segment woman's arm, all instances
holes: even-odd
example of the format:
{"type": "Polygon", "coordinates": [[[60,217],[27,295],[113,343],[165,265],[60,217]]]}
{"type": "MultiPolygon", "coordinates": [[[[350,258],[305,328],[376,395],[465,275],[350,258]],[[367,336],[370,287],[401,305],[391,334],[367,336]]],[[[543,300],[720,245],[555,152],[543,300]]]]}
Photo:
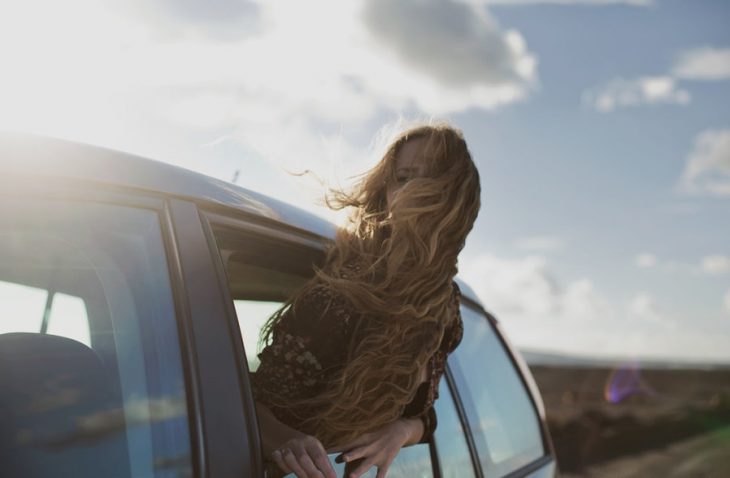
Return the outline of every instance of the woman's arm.
{"type": "Polygon", "coordinates": [[[317,438],[300,432],[286,425],[278,420],[267,406],[257,401],[256,406],[256,411],[261,433],[263,451],[265,456],[271,458],[286,473],[295,473],[298,478],[305,478],[313,476],[323,476],[327,478],[336,478],[336,473],[329,460],[322,444],[317,438]]]}

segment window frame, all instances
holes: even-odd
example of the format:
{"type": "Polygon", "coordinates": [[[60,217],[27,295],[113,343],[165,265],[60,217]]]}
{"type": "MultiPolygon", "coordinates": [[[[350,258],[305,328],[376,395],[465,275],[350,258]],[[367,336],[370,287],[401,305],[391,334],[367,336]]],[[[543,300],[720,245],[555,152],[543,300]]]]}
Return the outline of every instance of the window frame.
{"type": "Polygon", "coordinates": [[[326,239],[311,233],[294,228],[270,219],[223,206],[207,204],[198,204],[195,209],[207,247],[206,253],[211,259],[211,265],[214,270],[215,282],[221,298],[220,305],[226,324],[228,340],[237,358],[235,367],[242,401],[240,408],[245,416],[248,440],[249,466],[246,471],[256,476],[264,476],[265,472],[262,458],[262,449],[259,426],[249,376],[248,365],[232,296],[229,289],[225,265],[221,256],[215,236],[214,228],[223,228],[234,234],[239,233],[245,236],[308,247],[323,251],[325,246],[326,239]]]}
{"type": "MultiPolygon", "coordinates": [[[[245,352],[232,297],[228,289],[225,265],[220,255],[213,231],[214,228],[223,228],[232,233],[237,233],[260,240],[277,242],[283,245],[308,248],[313,252],[323,253],[330,239],[277,222],[237,211],[233,212],[224,208],[201,208],[201,216],[211,247],[211,254],[216,257],[216,263],[219,270],[219,280],[224,291],[232,331],[231,336],[236,343],[236,347],[240,347],[241,357],[245,357],[245,352]]],[[[259,441],[260,434],[255,413],[254,402],[249,380],[247,360],[241,360],[243,375],[241,379],[246,385],[247,392],[254,414],[254,421],[256,425],[255,438],[259,441]]],[[[433,478],[442,478],[441,469],[433,439],[429,439],[428,446],[433,478]]],[[[260,444],[257,452],[261,454],[260,444]]]]}

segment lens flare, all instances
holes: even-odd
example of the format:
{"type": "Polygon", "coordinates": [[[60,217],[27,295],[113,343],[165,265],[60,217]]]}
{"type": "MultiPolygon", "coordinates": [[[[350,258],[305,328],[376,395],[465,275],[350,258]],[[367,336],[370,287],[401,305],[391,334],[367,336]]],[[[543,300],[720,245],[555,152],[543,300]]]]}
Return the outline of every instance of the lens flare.
{"type": "Polygon", "coordinates": [[[604,389],[604,396],[607,401],[613,403],[618,403],[633,395],[639,395],[643,394],[655,396],[656,392],[645,382],[641,375],[638,361],[617,366],[610,374],[604,389]]]}

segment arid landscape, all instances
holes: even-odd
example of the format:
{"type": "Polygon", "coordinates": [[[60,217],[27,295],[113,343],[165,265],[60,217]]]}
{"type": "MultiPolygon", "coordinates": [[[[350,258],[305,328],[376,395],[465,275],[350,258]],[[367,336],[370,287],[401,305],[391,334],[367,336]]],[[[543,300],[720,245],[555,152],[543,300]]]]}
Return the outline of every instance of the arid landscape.
{"type": "Polygon", "coordinates": [[[730,477],[730,367],[684,368],[656,367],[650,368],[636,364],[584,366],[560,364],[537,364],[533,362],[530,367],[544,400],[548,422],[563,477],[730,477]]]}

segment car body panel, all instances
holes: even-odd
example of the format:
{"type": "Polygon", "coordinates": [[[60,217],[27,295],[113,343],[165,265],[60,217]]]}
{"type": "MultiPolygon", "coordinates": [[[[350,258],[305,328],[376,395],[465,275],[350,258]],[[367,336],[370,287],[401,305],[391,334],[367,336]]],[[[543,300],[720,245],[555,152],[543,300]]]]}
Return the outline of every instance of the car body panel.
{"type": "MultiPolygon", "coordinates": [[[[209,220],[229,221],[233,228],[254,228],[260,233],[301,243],[316,248],[334,239],[337,227],[316,215],[253,191],[171,165],[104,148],[26,134],[0,132],[0,194],[35,194],[62,189],[65,195],[112,202],[126,201],[159,210],[167,246],[181,329],[181,346],[184,352],[189,383],[187,392],[192,405],[190,417],[196,476],[225,477],[243,469],[260,476],[264,467],[257,452],[261,448],[245,360],[236,360],[244,354],[240,334],[235,334],[236,318],[225,282],[225,275],[211,236],[209,220]],[[23,183],[33,185],[30,192],[23,183]]],[[[510,345],[495,317],[487,311],[469,285],[457,278],[464,299],[482,312],[495,328],[528,390],[541,424],[546,453],[543,458],[509,476],[549,477],[556,474],[554,453],[545,422],[544,406],[529,370],[516,349],[510,345]]]]}

